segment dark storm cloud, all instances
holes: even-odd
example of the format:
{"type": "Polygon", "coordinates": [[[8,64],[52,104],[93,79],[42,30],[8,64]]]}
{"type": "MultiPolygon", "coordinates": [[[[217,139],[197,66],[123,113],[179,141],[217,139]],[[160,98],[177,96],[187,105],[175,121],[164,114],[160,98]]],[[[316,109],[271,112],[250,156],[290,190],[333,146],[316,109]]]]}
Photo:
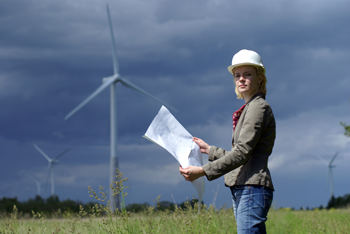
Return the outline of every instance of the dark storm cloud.
{"type": "MultiPolygon", "coordinates": [[[[121,75],[179,110],[174,116],[193,134],[225,149],[230,146],[230,115],[244,103],[235,97],[232,78],[227,69],[233,54],[243,48],[256,50],[262,57],[267,70],[268,86],[267,99],[272,106],[277,119],[278,131],[275,151],[271,158],[272,174],[284,178],[288,177],[281,167],[291,171],[298,170],[305,157],[318,151],[330,153],[339,149],[346,150],[349,145],[343,136],[339,121],[347,121],[349,114],[349,94],[350,80],[347,76],[347,62],[350,58],[349,37],[349,3],[345,1],[292,1],[198,1],[136,1],[108,1],[110,9],[116,43],[121,75]]],[[[113,74],[110,35],[105,3],[98,1],[15,1],[0,2],[0,103],[2,110],[0,125],[0,153],[9,157],[2,157],[0,175],[0,195],[28,199],[16,184],[24,186],[27,191],[35,192],[35,185],[31,186],[18,172],[30,172],[44,179],[48,162],[33,148],[33,143],[39,144],[51,157],[67,148],[73,149],[60,160],[57,170],[57,190],[60,196],[81,200],[89,180],[98,187],[100,182],[108,188],[108,175],[109,153],[109,88],[103,92],[68,120],[64,122],[64,116],[68,113],[102,84],[102,78],[113,74]],[[72,196],[68,191],[75,186],[72,196]]],[[[178,181],[177,167],[172,171],[174,161],[163,149],[159,149],[141,137],[160,108],[160,104],[117,83],[119,149],[121,169],[125,168],[132,184],[139,189],[144,182],[140,177],[148,178],[154,189],[145,200],[135,195],[130,199],[134,202],[149,201],[157,191],[170,194],[161,188],[162,164],[171,172],[168,190],[174,191],[187,183],[178,181]],[[156,170],[158,177],[153,175],[156,170]]],[[[219,181],[207,183],[207,202],[214,196],[209,192],[217,188],[219,181]]],[[[298,204],[298,201],[289,203],[285,194],[278,199],[285,205],[298,204]]],[[[300,170],[312,170],[311,164],[306,164],[300,170]]],[[[192,196],[178,191],[175,197],[192,196]]],[[[224,204],[229,198],[229,194],[221,195],[224,204]]],[[[276,185],[283,187],[283,181],[276,178],[276,185]]],[[[338,159],[346,164],[346,154],[338,159]]],[[[177,198],[180,203],[185,198],[177,198]]],[[[281,190],[289,192],[291,188],[281,190]]]]}

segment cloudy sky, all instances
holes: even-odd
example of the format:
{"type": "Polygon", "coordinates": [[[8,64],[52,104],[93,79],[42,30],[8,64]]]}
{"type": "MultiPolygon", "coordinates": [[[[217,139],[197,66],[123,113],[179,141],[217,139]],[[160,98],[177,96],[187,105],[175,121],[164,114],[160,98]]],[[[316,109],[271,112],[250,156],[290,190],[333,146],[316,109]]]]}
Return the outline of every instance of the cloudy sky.
{"type": "MultiPolygon", "coordinates": [[[[106,2],[110,8],[121,74],[125,78],[179,110],[174,115],[191,134],[219,147],[230,149],[232,123],[231,116],[244,102],[235,98],[232,77],[227,70],[233,55],[241,49],[255,50],[260,54],[267,69],[267,100],[273,108],[277,124],[277,136],[274,150],[269,162],[275,188],[274,206],[279,207],[313,207],[327,204],[331,190],[327,182],[327,167],[317,158],[318,154],[328,162],[338,150],[333,171],[335,197],[350,193],[349,171],[350,159],[350,139],[345,137],[340,121],[350,123],[350,79],[348,62],[350,58],[350,2],[345,0],[327,1],[257,1],[207,0],[177,1],[155,0],[113,0],[108,1],[92,0],[59,1],[35,0],[0,1],[0,107],[0,197],[16,197],[22,201],[36,196],[36,184],[25,175],[25,172],[40,181],[46,180],[48,162],[32,145],[36,144],[51,158],[68,148],[72,149],[61,157],[55,168],[57,194],[61,200],[69,199],[89,202],[88,185],[98,191],[99,184],[108,189],[110,150],[110,91],[106,90],[68,120],[63,120],[67,114],[102,84],[102,78],[113,75],[110,34],[106,9],[106,2]]],[[[118,83],[117,87],[119,147],[118,152],[120,169],[128,179],[127,203],[151,203],[160,194],[163,201],[182,202],[196,194],[194,188],[179,175],[177,161],[161,147],[141,138],[162,105],[118,83]]],[[[231,195],[222,178],[210,182],[206,181],[205,204],[211,204],[217,192],[216,206],[231,205],[231,195]]],[[[50,197],[50,185],[41,192],[44,198],[50,197]]]]}

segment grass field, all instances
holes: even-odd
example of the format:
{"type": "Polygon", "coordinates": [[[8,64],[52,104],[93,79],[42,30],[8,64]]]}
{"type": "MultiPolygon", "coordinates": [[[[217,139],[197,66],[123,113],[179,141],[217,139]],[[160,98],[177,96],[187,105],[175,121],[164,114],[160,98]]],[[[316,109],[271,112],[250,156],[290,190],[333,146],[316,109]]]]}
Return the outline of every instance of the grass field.
{"type": "MultiPolygon", "coordinates": [[[[184,233],[188,234],[195,233],[207,234],[218,233],[236,233],[236,226],[232,208],[224,208],[217,210],[211,206],[207,207],[202,205],[200,214],[198,211],[198,202],[192,207],[190,201],[185,202],[184,208],[176,207],[174,211],[169,210],[161,211],[160,206],[160,195],[155,201],[156,207],[150,206],[141,213],[126,212],[125,207],[124,198],[127,194],[123,184],[127,179],[123,179],[123,174],[117,170],[117,181],[111,185],[115,195],[120,195],[122,199],[122,204],[123,210],[115,214],[110,211],[109,206],[109,202],[106,202],[107,194],[100,185],[100,192],[97,193],[89,187],[89,195],[99,201],[87,211],[81,205],[79,213],[57,210],[49,215],[41,213],[23,214],[14,206],[13,213],[0,215],[0,234],[15,233],[23,234],[28,233],[36,234],[77,233],[85,234],[92,233],[96,234],[103,233],[184,233]],[[105,202],[105,206],[100,204],[105,202]]],[[[281,209],[271,209],[268,215],[268,219],[266,225],[268,234],[300,233],[305,234],[313,233],[318,234],[328,233],[330,234],[345,233],[350,233],[350,207],[344,209],[300,210],[298,211],[287,208],[281,209]]]]}
{"type": "MultiPolygon", "coordinates": [[[[151,207],[142,213],[129,213],[125,211],[116,215],[109,213],[102,215],[104,207],[96,206],[88,214],[82,209],[79,214],[72,214],[68,212],[61,213],[58,211],[49,218],[45,217],[40,214],[36,214],[31,218],[25,218],[15,209],[13,213],[9,216],[1,217],[0,224],[0,233],[93,233],[236,233],[236,227],[233,213],[231,209],[224,208],[220,210],[215,210],[211,207],[208,208],[204,206],[198,215],[198,206],[193,208],[189,205],[186,210],[178,208],[174,211],[158,211],[151,207]]],[[[266,224],[268,233],[274,233],[278,234],[289,233],[328,233],[332,234],[339,233],[350,233],[350,208],[345,209],[318,210],[298,211],[286,209],[271,210],[268,216],[268,220],[266,224]]]]}

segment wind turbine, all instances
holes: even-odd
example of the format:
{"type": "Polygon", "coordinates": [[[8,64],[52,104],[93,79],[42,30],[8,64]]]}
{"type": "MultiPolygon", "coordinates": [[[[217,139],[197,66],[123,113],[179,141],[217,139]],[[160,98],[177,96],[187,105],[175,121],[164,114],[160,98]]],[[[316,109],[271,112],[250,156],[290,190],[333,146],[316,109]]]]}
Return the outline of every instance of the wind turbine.
{"type": "Polygon", "coordinates": [[[37,186],[37,195],[40,196],[41,190],[41,186],[46,183],[42,182],[40,182],[33,177],[28,174],[25,174],[25,175],[35,182],[37,186]]]}
{"type": "Polygon", "coordinates": [[[317,155],[322,162],[328,167],[328,175],[330,182],[330,190],[331,196],[332,198],[334,194],[333,191],[333,181],[332,168],[336,167],[334,166],[336,165],[332,165],[332,164],[339,152],[336,152],[336,153],[328,164],[321,156],[317,155]]]}
{"type": "MultiPolygon", "coordinates": [[[[111,150],[110,157],[110,183],[112,186],[112,182],[116,180],[116,169],[120,167],[118,166],[117,147],[117,126],[116,103],[116,85],[119,81],[123,85],[157,101],[172,110],[176,112],[177,110],[173,108],[164,102],[140,88],[129,81],[121,77],[119,73],[119,66],[117,56],[115,43],[114,36],[110,14],[108,4],[107,5],[107,12],[112,43],[113,68],[114,74],[111,76],[102,79],[103,84],[97,89],[88,97],[65,117],[65,121],[84,106],[97,95],[110,86],[110,93],[111,91],[110,100],[110,136],[111,140],[110,145],[111,150]]],[[[120,203],[119,196],[113,196],[113,191],[111,187],[109,191],[110,201],[110,205],[113,212],[114,212],[116,208],[120,209],[120,203]]]]}
{"type": "Polygon", "coordinates": [[[49,179],[51,175],[51,194],[52,196],[55,195],[54,182],[55,181],[54,174],[54,165],[60,163],[58,162],[60,161],[56,160],[71,149],[67,149],[58,155],[53,158],[52,159],[47,156],[36,144],[33,144],[36,149],[47,159],[49,164],[48,169],[48,175],[46,183],[49,179]]]}

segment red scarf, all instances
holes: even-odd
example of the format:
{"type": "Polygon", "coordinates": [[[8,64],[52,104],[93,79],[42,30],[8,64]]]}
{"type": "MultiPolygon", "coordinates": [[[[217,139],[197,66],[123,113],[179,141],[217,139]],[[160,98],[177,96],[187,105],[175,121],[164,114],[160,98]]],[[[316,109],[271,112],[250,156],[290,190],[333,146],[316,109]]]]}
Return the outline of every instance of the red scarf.
{"type": "Polygon", "coordinates": [[[235,128],[237,124],[242,112],[246,105],[244,104],[240,109],[234,112],[232,116],[233,126],[233,131],[235,131],[235,128]]]}

